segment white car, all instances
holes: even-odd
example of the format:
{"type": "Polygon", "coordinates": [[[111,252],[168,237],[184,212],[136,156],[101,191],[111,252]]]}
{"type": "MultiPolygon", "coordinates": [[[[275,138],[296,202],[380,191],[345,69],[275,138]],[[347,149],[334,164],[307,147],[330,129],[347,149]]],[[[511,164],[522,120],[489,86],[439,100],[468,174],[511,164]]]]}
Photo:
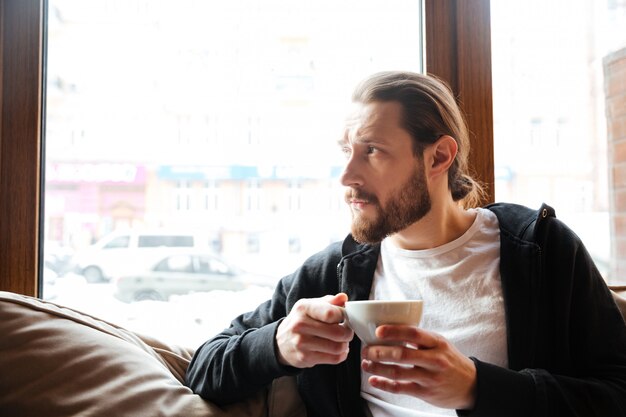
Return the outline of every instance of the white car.
{"type": "Polygon", "coordinates": [[[123,232],[114,232],[104,237],[93,245],[76,253],[72,260],[75,272],[84,276],[87,282],[94,282],[107,281],[116,276],[127,275],[143,271],[166,253],[168,249],[175,248],[208,248],[208,240],[204,240],[200,237],[190,233],[183,233],[159,231],[140,231],[130,230],[123,232]]]}
{"type": "Polygon", "coordinates": [[[171,295],[179,295],[194,292],[206,292],[214,290],[224,290],[239,291],[253,285],[265,286],[273,288],[277,281],[273,279],[248,273],[230,265],[215,255],[206,252],[194,250],[175,250],[155,263],[153,267],[140,274],[119,277],[113,280],[115,288],[115,297],[125,302],[145,300],[154,300],[167,301],[171,295]]]}

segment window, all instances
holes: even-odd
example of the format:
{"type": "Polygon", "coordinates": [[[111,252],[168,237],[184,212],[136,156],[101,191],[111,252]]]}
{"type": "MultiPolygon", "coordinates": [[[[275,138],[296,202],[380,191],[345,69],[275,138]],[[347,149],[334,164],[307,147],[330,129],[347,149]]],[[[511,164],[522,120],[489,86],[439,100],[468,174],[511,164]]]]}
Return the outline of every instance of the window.
{"type": "MultiPolygon", "coordinates": [[[[491,2],[492,29],[494,128],[496,187],[496,200],[511,201],[537,208],[543,201],[554,207],[557,215],[581,237],[609,284],[626,284],[625,231],[618,227],[626,209],[620,202],[624,184],[614,178],[626,159],[616,151],[626,135],[623,122],[626,112],[623,103],[626,81],[626,71],[612,73],[610,69],[619,54],[626,57],[626,3],[588,0],[547,2],[538,0],[524,2],[506,0],[491,2]],[[620,101],[613,101],[621,94],[621,111],[611,108],[620,101]]],[[[621,68],[626,68],[626,60],[622,59],[621,68]]]]}
{"type": "MultiPolygon", "coordinates": [[[[45,108],[40,106],[43,86],[40,72],[44,66],[42,43],[45,25],[41,17],[46,15],[44,0],[3,1],[0,11],[4,36],[0,37],[3,47],[1,103],[1,119],[0,188],[0,227],[3,238],[3,249],[0,253],[0,267],[4,273],[0,288],[31,295],[41,294],[36,280],[39,240],[47,254],[59,253],[53,264],[64,264],[68,256],[43,237],[44,232],[60,240],[64,238],[67,222],[62,218],[47,218],[40,226],[37,201],[41,200],[47,206],[60,207],[62,202],[40,193],[40,170],[39,155],[42,144],[40,135],[41,117],[45,108]],[[38,239],[40,230],[43,238],[38,239]]],[[[455,91],[463,96],[463,104],[490,103],[490,91],[487,82],[490,78],[490,68],[484,65],[488,60],[480,59],[482,51],[489,51],[488,22],[484,17],[489,15],[488,2],[444,2],[425,0],[424,7],[426,64],[428,72],[436,74],[451,82],[455,91]],[[471,50],[473,54],[462,53],[471,50]]],[[[478,151],[473,154],[473,164],[480,178],[489,183],[492,176],[490,123],[491,117],[489,105],[477,105],[468,120],[473,131],[479,133],[478,151]]],[[[220,183],[220,200],[225,204],[217,209],[227,216],[240,206],[233,184],[223,176],[223,167],[215,167],[210,176],[220,183]]],[[[170,188],[159,191],[150,189],[145,192],[150,200],[160,200],[160,211],[175,212],[171,203],[172,190],[176,185],[177,167],[169,167],[158,174],[172,178],[170,188]]],[[[218,146],[225,141],[215,133],[225,120],[212,116],[201,122],[208,127],[203,141],[218,146]]],[[[83,125],[85,120],[74,117],[64,146],[83,142],[88,135],[83,125]]],[[[219,233],[207,239],[218,252],[234,241],[245,246],[246,236],[219,233]]],[[[115,229],[116,220],[123,226],[132,226],[132,207],[120,206],[120,217],[108,219],[99,234],[115,229]]],[[[265,128],[258,119],[251,119],[247,126],[259,126],[255,134],[248,134],[247,142],[258,145],[265,128]]],[[[420,34],[419,20],[410,15],[411,21],[406,26],[420,34]]],[[[312,242],[301,241],[302,254],[311,254],[312,242]]],[[[224,316],[232,316],[245,307],[238,305],[233,308],[224,310],[224,316]]],[[[343,206],[340,199],[331,197],[329,205],[338,210],[343,206]]],[[[74,87],[57,78],[54,83],[70,92],[74,87]]],[[[326,180],[334,192],[341,192],[341,187],[334,180],[326,180]]],[[[404,56],[413,60],[419,52],[419,48],[414,47],[404,56]]],[[[76,291],[76,301],[82,300],[88,291],[76,291]]],[[[83,245],[91,241],[90,235],[79,236],[83,245]]],[[[138,318],[137,322],[147,326],[151,325],[149,319],[138,318]]],[[[184,305],[183,315],[194,309],[193,305],[184,305]]],[[[337,232],[330,240],[342,239],[344,233],[337,232]]],[[[46,143],[46,152],[55,145],[46,143]]],[[[75,189],[78,183],[64,188],[75,189]]],[[[134,208],[141,208],[141,204],[133,204],[134,208]]],[[[84,50],[96,47],[89,44],[84,50]]],[[[143,185],[129,185],[130,189],[143,185]]],[[[369,47],[369,39],[364,39],[369,47]]]]}
{"type": "MultiPolygon", "coordinates": [[[[421,70],[420,1],[400,0],[391,9],[381,0],[336,2],[275,0],[261,4],[251,1],[219,3],[185,0],[173,3],[107,0],[89,2],[49,0],[46,166],[66,167],[45,190],[45,198],[61,202],[45,209],[44,216],[55,230],[43,230],[47,247],[74,251],[77,260],[93,249],[87,244],[121,228],[187,230],[206,236],[204,251],[252,274],[278,279],[294,270],[305,259],[349,231],[349,211],[342,205],[327,205],[328,196],[343,190],[330,184],[338,182],[343,160],[336,146],[352,89],[361,78],[376,71],[394,68],[421,70]]],[[[158,255],[141,249],[154,248],[165,257],[168,247],[193,245],[192,236],[139,235],[136,251],[125,254],[128,265],[116,261],[115,272],[101,274],[104,282],[86,282],[89,307],[107,311],[120,276],[145,276],[138,266],[153,267],[143,259],[158,255]]],[[[221,297],[224,303],[246,302],[250,309],[270,295],[271,289],[250,284],[221,297]]],[[[158,271],[193,272],[190,256],[179,255],[159,264],[158,271]]],[[[214,318],[216,330],[228,325],[229,317],[208,312],[189,323],[189,334],[193,336],[195,323],[214,318]]],[[[81,269],[72,268],[71,273],[59,273],[57,280],[80,280],[81,269]]],[[[55,301],[68,305],[76,298],[56,290],[55,301]]],[[[228,273],[227,264],[213,260],[209,266],[213,272],[228,273]]],[[[129,320],[148,302],[143,300],[127,312],[129,320]]],[[[122,320],[126,306],[117,305],[116,320],[122,320]]],[[[171,307],[166,294],[160,291],[164,310],[171,307]]],[[[100,271],[113,271],[103,257],[100,271]]]]}
{"type": "Polygon", "coordinates": [[[189,273],[194,271],[193,262],[193,257],[186,255],[178,255],[176,256],[168,257],[159,263],[155,269],[156,271],[167,272],[185,272],[189,273]]]}
{"type": "Polygon", "coordinates": [[[230,268],[224,263],[218,260],[204,257],[199,259],[200,265],[200,271],[202,272],[223,275],[229,275],[231,272],[230,268]]]}

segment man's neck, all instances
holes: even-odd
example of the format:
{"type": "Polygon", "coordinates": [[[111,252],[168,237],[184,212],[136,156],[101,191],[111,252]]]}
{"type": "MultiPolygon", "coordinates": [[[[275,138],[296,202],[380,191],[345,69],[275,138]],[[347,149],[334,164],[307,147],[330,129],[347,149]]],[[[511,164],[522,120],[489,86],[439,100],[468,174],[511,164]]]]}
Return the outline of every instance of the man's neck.
{"type": "Polygon", "coordinates": [[[435,248],[455,240],[461,236],[470,228],[474,221],[476,216],[476,212],[466,210],[457,203],[450,199],[438,206],[433,204],[433,206],[427,215],[403,230],[388,237],[388,239],[397,247],[408,250],[419,250],[435,248]]]}

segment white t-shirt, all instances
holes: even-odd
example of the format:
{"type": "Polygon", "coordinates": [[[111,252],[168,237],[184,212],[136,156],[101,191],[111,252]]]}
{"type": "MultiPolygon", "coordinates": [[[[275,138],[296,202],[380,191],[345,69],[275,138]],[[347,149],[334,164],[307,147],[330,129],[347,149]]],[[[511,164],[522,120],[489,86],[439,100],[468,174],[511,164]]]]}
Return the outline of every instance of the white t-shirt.
{"type": "MultiPolygon", "coordinates": [[[[424,299],[424,308],[420,328],[442,335],[466,356],[473,356],[483,361],[505,367],[508,363],[506,329],[499,265],[500,253],[500,236],[498,220],[494,213],[486,209],[476,209],[477,217],[471,227],[458,239],[436,248],[424,250],[406,250],[396,247],[387,239],[383,240],[369,299],[424,299]]],[[[367,381],[370,374],[362,371],[361,395],[367,402],[373,417],[391,416],[399,417],[456,416],[456,411],[433,406],[419,399],[406,395],[394,394],[373,388],[367,381]]]]}

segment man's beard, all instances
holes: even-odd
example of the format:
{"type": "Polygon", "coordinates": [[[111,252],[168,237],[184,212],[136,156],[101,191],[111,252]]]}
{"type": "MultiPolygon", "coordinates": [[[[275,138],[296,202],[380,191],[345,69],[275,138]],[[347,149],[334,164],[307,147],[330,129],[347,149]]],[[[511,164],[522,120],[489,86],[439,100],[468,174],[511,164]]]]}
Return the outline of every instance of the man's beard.
{"type": "Polygon", "coordinates": [[[357,214],[352,210],[352,217],[351,232],[355,240],[362,243],[376,243],[381,241],[386,237],[402,230],[424,217],[431,209],[431,200],[425,183],[423,165],[420,170],[417,166],[408,181],[391,195],[386,205],[382,207],[376,196],[357,189],[351,189],[347,190],[345,198],[349,205],[352,198],[366,201],[376,209],[376,214],[374,218],[369,219],[357,214]]]}

